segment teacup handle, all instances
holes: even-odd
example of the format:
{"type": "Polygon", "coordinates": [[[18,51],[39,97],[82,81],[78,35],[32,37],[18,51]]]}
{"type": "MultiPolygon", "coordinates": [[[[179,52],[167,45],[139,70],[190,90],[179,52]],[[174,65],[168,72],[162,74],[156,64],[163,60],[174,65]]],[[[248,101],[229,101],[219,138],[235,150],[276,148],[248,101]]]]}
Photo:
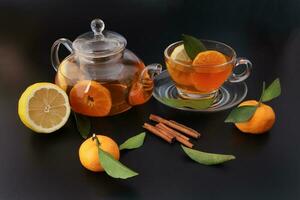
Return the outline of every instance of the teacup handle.
{"type": "Polygon", "coordinates": [[[235,68],[241,65],[245,65],[246,67],[244,71],[238,74],[237,74],[233,72],[232,74],[229,78],[228,81],[232,83],[234,83],[241,82],[245,80],[250,76],[252,67],[252,64],[248,59],[244,58],[237,58],[236,62],[234,66],[233,71],[234,71],[235,68]]]}
{"type": "Polygon", "coordinates": [[[60,64],[61,63],[59,59],[59,55],[58,54],[60,45],[62,44],[72,53],[73,53],[72,42],[69,40],[65,38],[61,38],[57,40],[53,43],[53,44],[51,48],[51,61],[52,65],[55,70],[56,71],[57,71],[60,64]]]}

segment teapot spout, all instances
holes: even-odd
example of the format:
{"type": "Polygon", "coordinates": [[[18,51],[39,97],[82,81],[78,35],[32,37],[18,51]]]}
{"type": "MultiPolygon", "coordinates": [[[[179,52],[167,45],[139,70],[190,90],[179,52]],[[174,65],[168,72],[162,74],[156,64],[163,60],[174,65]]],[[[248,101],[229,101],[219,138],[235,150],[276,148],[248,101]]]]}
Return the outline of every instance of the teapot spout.
{"type": "Polygon", "coordinates": [[[145,103],[151,98],[154,85],[154,77],[162,72],[162,66],[159,64],[151,64],[147,66],[146,66],[141,73],[137,82],[133,84],[129,94],[129,102],[131,106],[140,105],[145,103]]]}
{"type": "Polygon", "coordinates": [[[154,77],[162,72],[162,65],[160,64],[154,63],[156,64],[151,64],[145,67],[145,68],[140,75],[140,77],[139,78],[141,83],[145,81],[149,81],[149,79],[153,81],[154,77]]]}
{"type": "Polygon", "coordinates": [[[145,67],[145,68],[140,75],[139,80],[139,82],[143,88],[143,90],[148,92],[150,97],[149,98],[151,97],[154,86],[154,82],[153,81],[156,75],[160,74],[162,71],[162,66],[159,64],[151,64],[145,67]]]}

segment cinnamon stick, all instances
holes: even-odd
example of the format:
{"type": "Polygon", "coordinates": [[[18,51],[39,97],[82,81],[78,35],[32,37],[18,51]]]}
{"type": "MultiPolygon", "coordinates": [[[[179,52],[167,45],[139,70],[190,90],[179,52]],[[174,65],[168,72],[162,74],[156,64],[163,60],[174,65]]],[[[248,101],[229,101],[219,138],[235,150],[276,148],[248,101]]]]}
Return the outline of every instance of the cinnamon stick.
{"type": "Polygon", "coordinates": [[[190,142],[189,141],[177,136],[178,137],[175,137],[177,141],[186,146],[190,148],[193,148],[194,145],[190,142]]]}
{"type": "Polygon", "coordinates": [[[182,144],[190,148],[193,148],[193,144],[187,140],[183,138],[175,133],[173,132],[177,132],[173,130],[161,123],[157,124],[156,127],[160,130],[164,131],[173,135],[174,135],[176,140],[182,144]]]}
{"type": "Polygon", "coordinates": [[[190,140],[190,138],[186,137],[186,136],[178,132],[177,131],[170,128],[164,124],[160,122],[161,123],[159,123],[155,126],[160,127],[165,130],[172,134],[172,135],[181,137],[182,138],[186,140],[190,140]]]}
{"type": "Polygon", "coordinates": [[[156,122],[165,124],[166,125],[190,136],[195,138],[199,138],[201,134],[196,131],[183,125],[176,122],[167,120],[156,115],[151,114],[149,118],[150,118],[150,120],[156,121],[156,122]]]}
{"type": "Polygon", "coordinates": [[[147,129],[150,132],[154,134],[163,139],[169,143],[172,143],[174,141],[175,137],[170,135],[170,134],[164,132],[151,125],[147,123],[144,123],[143,128],[147,129]]]}
{"type": "Polygon", "coordinates": [[[202,134],[197,131],[191,128],[177,122],[172,120],[169,121],[179,126],[181,126],[186,129],[190,131],[195,133],[196,134],[200,137],[201,135],[202,134]]]}

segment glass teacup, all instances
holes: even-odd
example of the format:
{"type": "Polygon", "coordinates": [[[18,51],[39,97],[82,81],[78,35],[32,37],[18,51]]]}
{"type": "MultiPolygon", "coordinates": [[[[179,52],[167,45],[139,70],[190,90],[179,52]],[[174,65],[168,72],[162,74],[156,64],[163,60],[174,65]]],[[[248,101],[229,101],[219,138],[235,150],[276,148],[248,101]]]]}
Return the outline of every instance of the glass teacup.
{"type": "Polygon", "coordinates": [[[241,82],[248,78],[251,72],[252,64],[248,59],[244,58],[238,58],[234,49],[227,45],[223,43],[215,41],[209,40],[201,40],[205,46],[207,50],[214,50],[219,52],[223,54],[226,58],[227,62],[219,65],[192,65],[192,63],[188,63],[171,58],[171,54],[176,47],[183,44],[183,42],[179,41],[172,44],[167,47],[164,52],[165,60],[169,74],[174,82],[177,90],[180,96],[185,99],[201,99],[214,98],[217,96],[219,88],[223,85],[226,80],[233,83],[241,82]],[[238,74],[234,73],[234,69],[242,65],[246,66],[245,67],[242,72],[238,74]]]}

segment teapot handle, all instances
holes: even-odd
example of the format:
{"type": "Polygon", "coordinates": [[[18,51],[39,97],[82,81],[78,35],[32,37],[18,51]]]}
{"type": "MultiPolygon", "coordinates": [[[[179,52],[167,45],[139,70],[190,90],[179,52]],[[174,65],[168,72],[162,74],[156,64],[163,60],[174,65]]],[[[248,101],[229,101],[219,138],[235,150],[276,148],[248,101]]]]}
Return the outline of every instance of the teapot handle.
{"type": "Polygon", "coordinates": [[[72,42],[69,40],[65,38],[61,38],[57,40],[56,40],[53,44],[51,48],[51,61],[52,65],[55,70],[56,71],[57,71],[60,64],[59,56],[58,54],[60,45],[62,44],[72,53],[73,53],[72,42]]]}

